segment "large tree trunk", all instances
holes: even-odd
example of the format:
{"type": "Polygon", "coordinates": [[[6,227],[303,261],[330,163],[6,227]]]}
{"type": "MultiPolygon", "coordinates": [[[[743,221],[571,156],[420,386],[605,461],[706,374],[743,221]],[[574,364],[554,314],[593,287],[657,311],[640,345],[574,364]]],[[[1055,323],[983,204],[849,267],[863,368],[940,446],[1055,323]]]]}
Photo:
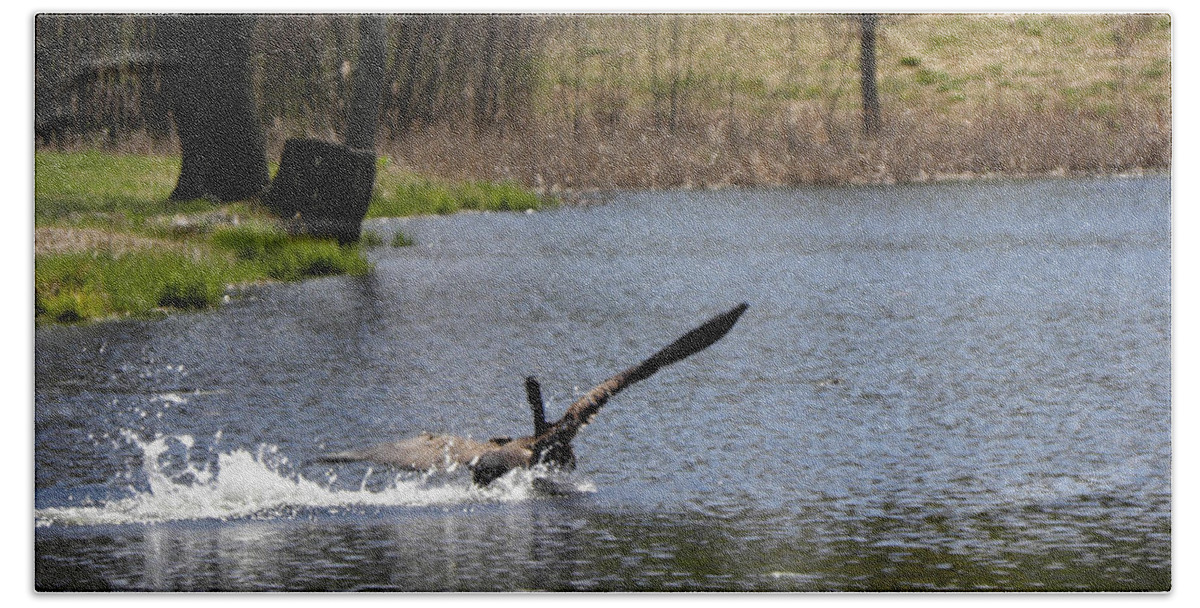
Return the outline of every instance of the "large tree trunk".
{"type": "Polygon", "coordinates": [[[164,60],[162,80],[181,146],[182,160],[181,173],[170,200],[206,198],[224,202],[247,198],[258,194],[269,182],[264,139],[253,101],[249,68],[249,41],[254,17],[232,16],[171,15],[155,19],[154,45],[164,60]]]}

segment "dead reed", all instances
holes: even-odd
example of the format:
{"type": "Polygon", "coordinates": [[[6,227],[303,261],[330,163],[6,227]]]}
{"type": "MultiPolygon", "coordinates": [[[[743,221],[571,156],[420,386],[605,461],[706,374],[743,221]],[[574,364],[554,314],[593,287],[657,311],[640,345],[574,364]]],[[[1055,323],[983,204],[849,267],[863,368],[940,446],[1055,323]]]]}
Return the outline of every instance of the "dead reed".
{"type": "Polygon", "coordinates": [[[1172,159],[1170,123],[1147,122],[1141,114],[1090,118],[1059,111],[1028,112],[1008,111],[966,120],[935,120],[911,114],[889,117],[877,137],[863,137],[851,116],[833,124],[777,117],[712,117],[712,121],[693,120],[673,134],[635,125],[607,132],[588,122],[572,136],[553,128],[487,135],[445,129],[424,129],[388,143],[387,153],[408,169],[459,179],[515,180],[549,192],[600,189],[674,188],[852,183],[896,183],[976,176],[1022,176],[1113,173],[1168,170],[1172,159]]]}

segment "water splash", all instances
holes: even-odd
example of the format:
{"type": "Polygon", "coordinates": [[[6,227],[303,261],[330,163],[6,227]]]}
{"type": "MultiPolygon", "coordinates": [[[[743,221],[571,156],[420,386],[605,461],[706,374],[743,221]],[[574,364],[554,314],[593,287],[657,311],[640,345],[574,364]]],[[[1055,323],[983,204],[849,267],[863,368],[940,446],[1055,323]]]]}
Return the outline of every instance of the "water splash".
{"type": "Polygon", "coordinates": [[[550,478],[554,487],[572,492],[594,492],[591,482],[576,480],[571,475],[553,474],[543,470],[515,470],[484,488],[472,486],[467,476],[398,475],[393,477],[368,469],[365,476],[350,488],[339,487],[336,474],[317,482],[294,472],[275,446],[263,445],[253,452],[240,448],[218,453],[211,463],[195,457],[196,441],[190,435],[160,436],[146,442],[132,432],[122,431],[124,438],[142,452],[141,476],[145,483],[127,487],[127,496],[110,500],[89,500],[77,505],[35,508],[35,526],[129,524],[208,519],[223,520],[288,518],[316,510],[335,512],[343,508],[368,507],[414,507],[521,501],[537,496],[550,478]]]}

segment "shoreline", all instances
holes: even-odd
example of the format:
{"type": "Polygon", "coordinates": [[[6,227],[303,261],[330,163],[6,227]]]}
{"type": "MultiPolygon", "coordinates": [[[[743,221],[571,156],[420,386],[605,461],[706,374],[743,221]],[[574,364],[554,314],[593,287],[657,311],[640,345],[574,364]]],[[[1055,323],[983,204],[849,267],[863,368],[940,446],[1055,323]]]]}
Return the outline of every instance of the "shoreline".
{"type": "Polygon", "coordinates": [[[812,188],[841,188],[885,186],[933,185],[951,183],[992,182],[1036,180],[1104,178],[1131,179],[1151,177],[1172,177],[1172,168],[1136,168],[1138,169],[1108,172],[1068,171],[1064,169],[1048,172],[1007,173],[1003,172],[973,173],[941,173],[932,175],[920,180],[876,180],[866,179],[841,182],[804,183],[794,184],[785,183],[702,185],[689,185],[635,188],[586,188],[567,190],[545,189],[537,192],[541,195],[557,197],[563,206],[586,206],[604,204],[618,193],[641,192],[686,192],[736,190],[750,191],[759,190],[778,190],[812,188]]]}
{"type": "MultiPolygon", "coordinates": [[[[35,294],[35,331],[52,327],[88,325],[126,320],[159,320],[181,312],[204,312],[218,309],[250,288],[271,284],[369,272],[370,265],[365,256],[365,251],[386,246],[378,234],[367,228],[370,222],[447,215],[438,213],[415,213],[404,216],[378,216],[364,220],[364,237],[374,233],[374,243],[364,243],[341,253],[361,259],[363,266],[357,271],[350,270],[307,274],[303,272],[289,276],[251,276],[230,282],[211,283],[217,268],[231,266],[233,255],[208,241],[180,240],[147,237],[133,232],[91,227],[39,226],[34,230],[35,294]],[[72,257],[84,265],[124,264],[128,261],[156,266],[164,250],[191,259],[182,272],[191,276],[181,283],[185,299],[193,297],[189,289],[207,291],[202,301],[185,300],[182,305],[162,304],[161,287],[156,287],[160,304],[137,310],[110,309],[101,303],[113,298],[107,290],[120,286],[82,288],[77,295],[66,295],[76,301],[65,306],[68,313],[54,312],[64,305],[50,303],[61,299],[61,286],[45,288],[47,281],[38,276],[38,265],[52,266],[72,257]],[[198,281],[201,287],[188,287],[198,281]]],[[[1171,178],[1171,171],[1138,171],[1109,173],[1018,175],[993,173],[982,175],[947,175],[921,182],[907,182],[900,184],[870,183],[734,186],[695,188],[600,189],[557,193],[560,207],[583,207],[608,204],[622,193],[647,192],[739,190],[743,191],[804,189],[869,188],[890,186],[986,183],[1029,180],[1171,178]]],[[[464,209],[451,213],[490,214],[489,210],[464,209]]],[[[81,270],[77,266],[65,276],[105,271],[81,270]]],[[[499,213],[531,214],[536,211],[505,210],[499,213]]],[[[49,283],[69,283],[71,279],[50,279],[49,283]]]]}

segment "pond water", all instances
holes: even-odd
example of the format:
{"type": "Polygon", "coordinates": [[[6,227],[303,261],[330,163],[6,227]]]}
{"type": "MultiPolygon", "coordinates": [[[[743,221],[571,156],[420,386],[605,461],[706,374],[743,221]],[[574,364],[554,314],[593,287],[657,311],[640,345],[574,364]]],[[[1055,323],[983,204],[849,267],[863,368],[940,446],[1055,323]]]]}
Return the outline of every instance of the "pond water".
{"type": "Polygon", "coordinates": [[[1008,181],[903,186],[624,193],[601,205],[526,214],[472,214],[369,222],[387,243],[398,228],[415,239],[417,247],[371,249],[371,274],[249,288],[218,311],[77,327],[38,328],[35,338],[35,585],[42,590],[881,590],[1165,590],[1171,585],[1171,190],[1169,177],[1008,181]],[[479,437],[526,434],[531,425],[521,380],[532,373],[541,380],[552,419],[589,387],[653,352],[701,321],[744,300],[752,307],[723,341],[616,396],[574,442],[579,468],[556,478],[563,496],[535,491],[536,472],[515,471],[487,488],[473,488],[465,474],[421,476],[365,465],[310,465],[317,455],[434,431],[479,437]]]}

